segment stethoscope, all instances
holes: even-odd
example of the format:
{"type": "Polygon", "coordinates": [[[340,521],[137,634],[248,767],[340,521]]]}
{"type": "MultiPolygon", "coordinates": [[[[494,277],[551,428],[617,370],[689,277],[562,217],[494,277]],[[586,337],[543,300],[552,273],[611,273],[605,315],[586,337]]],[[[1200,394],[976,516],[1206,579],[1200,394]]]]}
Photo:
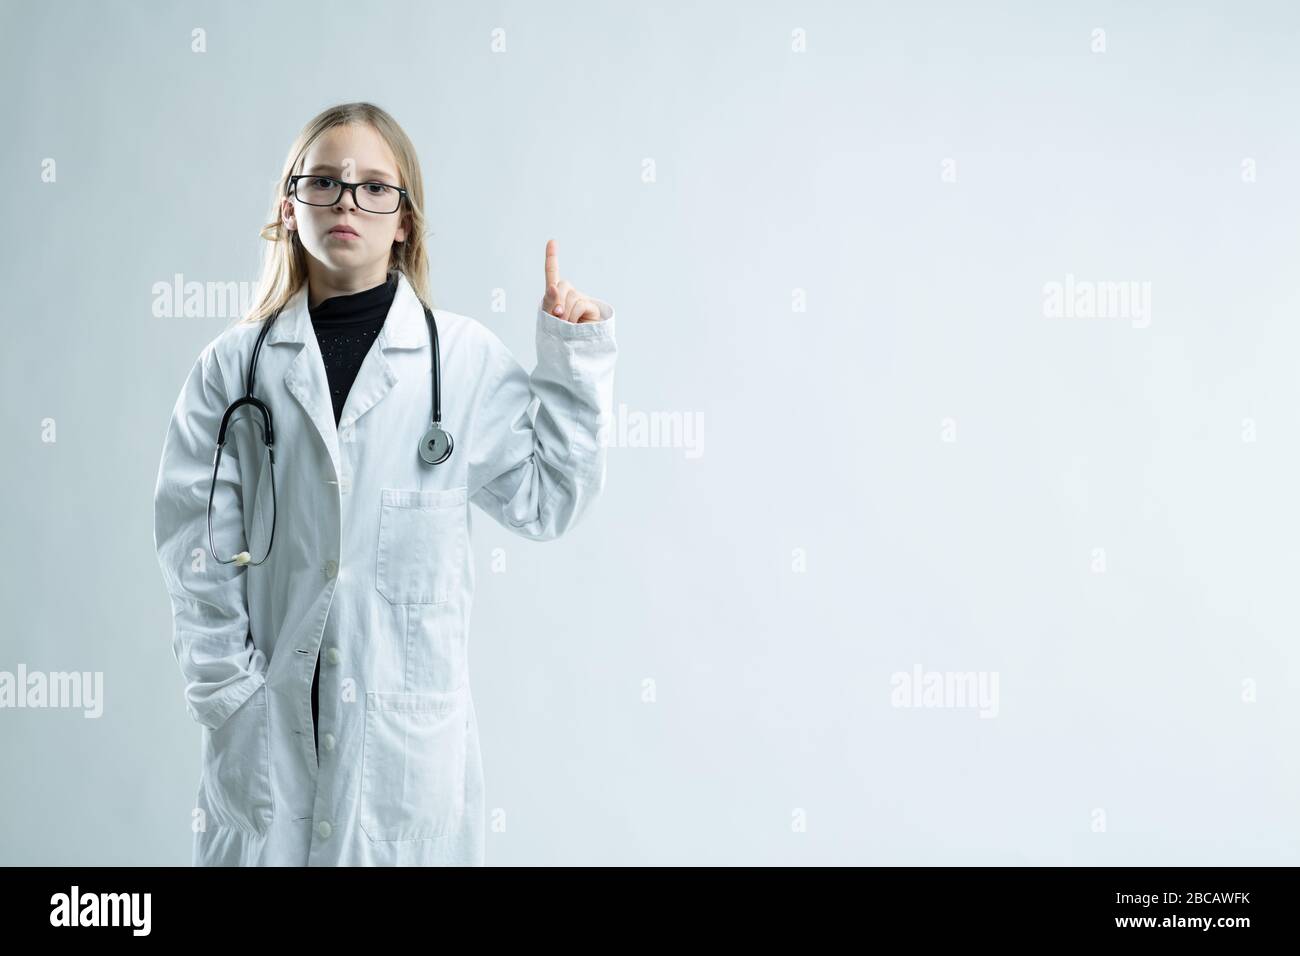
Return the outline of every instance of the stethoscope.
{"type": "MultiPolygon", "coordinates": [[[[259,565],[266,561],[273,545],[277,507],[274,474],[274,443],[271,412],[268,406],[253,395],[257,362],[264,338],[281,310],[277,309],[261,330],[250,359],[245,395],[229,405],[224,414],[219,428],[207,508],[207,520],[209,545],[213,558],[221,564],[259,565]],[[253,421],[260,426],[270,465],[270,484],[272,495],[272,512],[271,527],[266,552],[260,560],[252,561],[248,551],[241,551],[232,558],[223,560],[217,555],[213,541],[212,524],[212,507],[218,473],[229,422],[234,412],[246,404],[260,412],[261,422],[253,421]]],[[[441,425],[440,388],[440,350],[436,323],[430,308],[424,306],[432,350],[432,413],[431,426],[421,438],[418,450],[420,458],[430,466],[445,462],[453,450],[453,438],[441,425]]]]}

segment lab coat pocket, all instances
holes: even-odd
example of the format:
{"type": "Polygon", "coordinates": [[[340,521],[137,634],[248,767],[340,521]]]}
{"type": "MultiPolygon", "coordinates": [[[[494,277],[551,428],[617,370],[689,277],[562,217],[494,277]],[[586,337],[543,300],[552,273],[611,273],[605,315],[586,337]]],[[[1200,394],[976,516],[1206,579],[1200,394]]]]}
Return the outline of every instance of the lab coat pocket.
{"type": "Polygon", "coordinates": [[[454,830],[465,813],[467,734],[466,686],[454,692],[434,694],[367,692],[362,761],[362,781],[358,815],[361,826],[371,841],[399,841],[435,838],[454,830]]]}
{"type": "Polygon", "coordinates": [[[467,549],[467,485],[452,489],[438,490],[382,489],[376,564],[376,588],[391,604],[444,604],[451,598],[459,587],[467,549]]]}
{"type": "Polygon", "coordinates": [[[200,791],[200,807],[206,811],[210,825],[236,828],[259,835],[265,833],[271,822],[273,809],[270,776],[270,744],[267,690],[264,682],[216,730],[204,729],[203,770],[200,791]]]}

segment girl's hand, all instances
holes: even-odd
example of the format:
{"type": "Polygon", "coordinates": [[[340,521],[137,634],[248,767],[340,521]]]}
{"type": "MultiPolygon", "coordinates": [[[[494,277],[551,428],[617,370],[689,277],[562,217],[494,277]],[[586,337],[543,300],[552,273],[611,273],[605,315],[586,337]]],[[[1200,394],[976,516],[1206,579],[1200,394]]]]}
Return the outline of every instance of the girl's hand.
{"type": "Polygon", "coordinates": [[[553,238],[547,241],[545,256],[545,275],[546,289],[542,304],[543,310],[568,322],[577,323],[601,320],[599,309],[592,301],[586,298],[567,281],[559,278],[558,265],[558,243],[553,238]]]}

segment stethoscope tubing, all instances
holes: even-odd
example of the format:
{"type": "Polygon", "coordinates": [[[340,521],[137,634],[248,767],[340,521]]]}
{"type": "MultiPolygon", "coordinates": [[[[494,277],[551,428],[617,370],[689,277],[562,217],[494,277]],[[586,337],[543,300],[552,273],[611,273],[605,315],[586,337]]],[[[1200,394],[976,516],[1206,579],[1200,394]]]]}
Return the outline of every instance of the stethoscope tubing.
{"type": "MultiPolygon", "coordinates": [[[[268,559],[272,548],[278,510],[275,481],[274,432],[270,407],[253,395],[258,360],[263,341],[282,309],[277,309],[259,332],[250,360],[246,383],[245,395],[229,405],[222,417],[218,433],[207,505],[207,525],[210,553],[221,565],[259,566],[268,559]],[[263,440],[269,458],[272,505],[271,528],[266,551],[259,560],[253,560],[247,551],[240,552],[228,560],[218,557],[213,540],[212,515],[216,483],[228,428],[232,415],[243,406],[250,406],[258,411],[263,440]]],[[[430,428],[422,437],[418,450],[421,460],[430,465],[440,464],[451,455],[454,443],[451,435],[441,427],[440,346],[436,322],[429,307],[423,305],[429,331],[432,353],[431,371],[432,381],[432,415],[430,428]]]]}

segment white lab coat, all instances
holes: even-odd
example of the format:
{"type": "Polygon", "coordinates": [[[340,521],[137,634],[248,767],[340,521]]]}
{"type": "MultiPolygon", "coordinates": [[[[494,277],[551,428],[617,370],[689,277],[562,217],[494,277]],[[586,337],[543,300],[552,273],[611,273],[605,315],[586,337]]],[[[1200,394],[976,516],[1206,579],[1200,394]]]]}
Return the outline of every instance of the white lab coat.
{"type": "MultiPolygon", "coordinates": [[[[260,326],[233,325],[202,350],[179,395],[165,439],[155,490],[155,546],[173,610],[173,649],[184,679],[189,715],[202,725],[202,768],[193,819],[195,865],[483,865],[485,806],[479,738],[467,667],[468,624],[475,584],[470,502],[522,537],[547,541],[572,528],[604,486],[606,457],[600,428],[611,416],[616,347],[614,310],[598,299],[601,321],[572,324],[537,309],[537,367],[530,377],[493,331],[469,317],[435,309],[441,348],[443,426],[455,440],[451,458],[432,467],[416,451],[431,418],[431,352],[423,308],[403,275],[392,307],[355,380],[336,428],[327,379],[302,286],[276,320],[259,354],[255,393],[273,412],[278,509],[271,557],[256,568],[217,564],[208,553],[206,507],[218,424],[227,405],[243,395],[248,362],[260,326]],[[319,767],[314,746],[310,692],[319,653],[319,767]]],[[[246,547],[260,558],[270,518],[270,480],[257,426],[244,421],[227,441],[213,508],[213,532],[223,559],[246,547]]]]}

